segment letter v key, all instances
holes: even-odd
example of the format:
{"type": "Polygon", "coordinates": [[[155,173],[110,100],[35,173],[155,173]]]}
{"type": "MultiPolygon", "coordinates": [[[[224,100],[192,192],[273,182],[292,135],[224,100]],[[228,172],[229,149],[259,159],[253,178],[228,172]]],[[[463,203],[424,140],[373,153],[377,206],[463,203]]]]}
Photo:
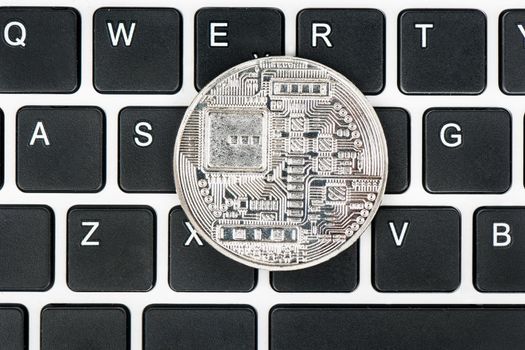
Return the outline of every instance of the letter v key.
{"type": "Polygon", "coordinates": [[[409,224],[409,222],[405,220],[401,229],[401,233],[400,234],[398,233],[394,222],[389,222],[389,226],[396,245],[396,246],[400,247],[403,244],[409,224]]]}

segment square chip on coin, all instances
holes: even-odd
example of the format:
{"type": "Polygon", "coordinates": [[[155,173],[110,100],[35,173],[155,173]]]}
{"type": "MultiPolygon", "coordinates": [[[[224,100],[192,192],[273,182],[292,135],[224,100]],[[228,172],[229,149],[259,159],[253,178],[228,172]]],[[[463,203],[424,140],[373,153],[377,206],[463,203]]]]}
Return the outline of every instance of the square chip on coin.
{"type": "Polygon", "coordinates": [[[252,171],[264,171],[267,166],[267,118],[264,112],[259,110],[251,111],[232,110],[222,112],[211,111],[206,114],[205,119],[204,165],[205,169],[211,171],[241,172],[252,171]]]}

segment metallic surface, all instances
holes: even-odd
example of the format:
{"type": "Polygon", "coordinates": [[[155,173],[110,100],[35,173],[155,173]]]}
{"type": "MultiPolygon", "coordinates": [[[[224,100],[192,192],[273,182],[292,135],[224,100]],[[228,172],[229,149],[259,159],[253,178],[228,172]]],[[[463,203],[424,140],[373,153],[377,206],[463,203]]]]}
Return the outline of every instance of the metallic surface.
{"type": "Polygon", "coordinates": [[[188,108],[178,134],[174,152],[174,169],[176,188],[183,208],[191,224],[208,243],[230,258],[253,267],[274,270],[291,270],[312,266],[327,260],[352,245],[369,225],[381,202],[387,178],[387,148],[381,125],[374,110],[355,86],[343,76],[329,68],[313,61],[292,57],[265,57],[241,64],[223,73],[204,88],[188,108]]]}

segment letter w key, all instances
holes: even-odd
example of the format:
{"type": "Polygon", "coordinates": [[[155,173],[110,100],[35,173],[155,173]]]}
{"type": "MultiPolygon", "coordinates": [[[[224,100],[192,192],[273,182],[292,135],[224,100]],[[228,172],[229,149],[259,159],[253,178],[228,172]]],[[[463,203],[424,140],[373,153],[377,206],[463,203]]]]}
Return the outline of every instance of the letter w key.
{"type": "Polygon", "coordinates": [[[181,73],[182,41],[182,19],[180,14],[177,10],[170,8],[101,8],[95,12],[94,21],[93,39],[94,85],[97,91],[104,93],[175,93],[180,88],[182,79],[181,73]]]}

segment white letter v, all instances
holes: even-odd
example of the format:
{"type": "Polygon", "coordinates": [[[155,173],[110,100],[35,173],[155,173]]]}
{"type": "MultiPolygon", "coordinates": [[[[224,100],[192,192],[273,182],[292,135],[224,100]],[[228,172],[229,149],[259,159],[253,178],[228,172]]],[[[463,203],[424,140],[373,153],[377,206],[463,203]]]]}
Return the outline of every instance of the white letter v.
{"type": "Polygon", "coordinates": [[[389,226],[396,245],[396,246],[400,247],[403,244],[409,224],[408,220],[402,223],[404,224],[403,225],[401,230],[401,234],[398,234],[394,222],[389,222],[389,226]]]}

